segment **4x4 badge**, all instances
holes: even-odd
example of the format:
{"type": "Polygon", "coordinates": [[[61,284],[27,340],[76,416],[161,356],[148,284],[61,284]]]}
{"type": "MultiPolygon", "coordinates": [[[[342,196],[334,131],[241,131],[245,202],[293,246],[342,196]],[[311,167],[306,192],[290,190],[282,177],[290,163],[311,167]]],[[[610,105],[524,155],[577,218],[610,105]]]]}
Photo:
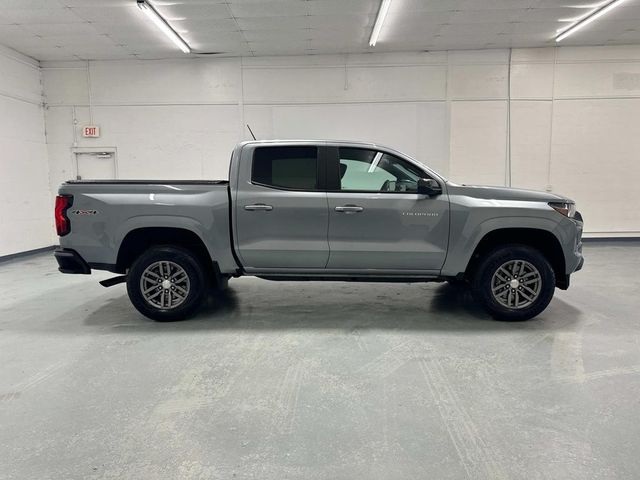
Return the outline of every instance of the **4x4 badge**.
{"type": "Polygon", "coordinates": [[[86,210],[78,209],[76,210],[72,210],[71,213],[77,215],[94,215],[98,214],[98,211],[96,210],[86,210]]]}

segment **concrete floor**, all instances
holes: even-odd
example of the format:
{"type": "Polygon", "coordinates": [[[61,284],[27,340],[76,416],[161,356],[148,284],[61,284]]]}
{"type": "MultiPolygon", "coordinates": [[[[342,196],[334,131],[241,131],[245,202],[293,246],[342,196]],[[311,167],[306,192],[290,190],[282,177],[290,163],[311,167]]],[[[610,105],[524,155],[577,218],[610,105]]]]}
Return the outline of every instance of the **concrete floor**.
{"type": "Polygon", "coordinates": [[[123,284],[106,290],[96,282],[111,275],[74,276],[58,274],[51,254],[0,265],[0,479],[168,479],[172,478],[333,479],[537,479],[640,478],[640,358],[639,299],[640,243],[586,245],[586,268],[574,276],[571,290],[558,291],[548,310],[535,320],[514,324],[492,321],[473,304],[467,293],[441,284],[276,283],[247,278],[232,281],[230,293],[193,320],[168,324],[154,323],[139,315],[128,302],[123,284]]]}

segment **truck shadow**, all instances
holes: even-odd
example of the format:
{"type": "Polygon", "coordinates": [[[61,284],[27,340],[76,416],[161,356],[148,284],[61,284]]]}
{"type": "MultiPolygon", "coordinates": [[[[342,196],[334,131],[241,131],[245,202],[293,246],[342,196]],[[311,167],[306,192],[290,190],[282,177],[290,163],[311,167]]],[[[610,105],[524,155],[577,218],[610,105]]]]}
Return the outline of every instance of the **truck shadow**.
{"type": "Polygon", "coordinates": [[[348,329],[486,331],[547,329],[552,330],[568,328],[579,319],[582,312],[556,297],[546,311],[534,319],[524,322],[502,322],[494,320],[479,307],[467,289],[443,284],[415,285],[355,284],[331,283],[300,286],[296,283],[275,283],[260,281],[259,285],[247,283],[231,287],[223,292],[211,295],[199,313],[190,319],[177,322],[158,323],[144,317],[131,306],[126,295],[111,299],[85,317],[84,324],[123,331],[140,330],[161,331],[224,330],[348,329]]]}

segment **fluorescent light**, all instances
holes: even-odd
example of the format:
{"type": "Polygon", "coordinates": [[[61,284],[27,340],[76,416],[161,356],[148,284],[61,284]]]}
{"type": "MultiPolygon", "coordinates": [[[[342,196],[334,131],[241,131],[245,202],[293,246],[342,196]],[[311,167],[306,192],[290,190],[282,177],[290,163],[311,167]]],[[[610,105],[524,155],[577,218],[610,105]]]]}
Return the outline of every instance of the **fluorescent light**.
{"type": "Polygon", "coordinates": [[[376,45],[379,35],[388,12],[392,0],[382,0],[370,39],[369,44],[372,48],[376,45]]]}
{"type": "Polygon", "coordinates": [[[587,16],[573,24],[556,37],[556,42],[559,42],[570,35],[581,29],[621,4],[627,0],[614,0],[602,7],[599,7],[591,11],[587,16]]]}
{"type": "Polygon", "coordinates": [[[154,7],[145,0],[138,0],[137,5],[160,30],[184,53],[190,53],[191,51],[189,46],[173,29],[160,14],[156,11],[154,7]]]}

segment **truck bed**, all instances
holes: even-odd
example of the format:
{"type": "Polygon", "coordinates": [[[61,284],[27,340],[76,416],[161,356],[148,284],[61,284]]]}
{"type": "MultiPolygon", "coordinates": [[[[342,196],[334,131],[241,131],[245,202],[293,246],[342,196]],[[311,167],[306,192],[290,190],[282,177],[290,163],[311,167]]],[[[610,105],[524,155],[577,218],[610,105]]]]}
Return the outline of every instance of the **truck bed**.
{"type": "MultiPolygon", "coordinates": [[[[229,182],[225,180],[70,180],[60,185],[59,194],[73,196],[71,205],[67,212],[70,225],[70,234],[60,238],[60,245],[64,248],[75,250],[93,268],[100,268],[119,272],[118,255],[124,242],[130,237],[145,231],[151,236],[154,229],[173,229],[176,235],[181,231],[191,232],[201,239],[213,260],[217,262],[222,272],[234,271],[238,268],[232,254],[230,225],[229,182]]],[[[129,243],[125,243],[125,250],[131,248],[129,243]]]]}

